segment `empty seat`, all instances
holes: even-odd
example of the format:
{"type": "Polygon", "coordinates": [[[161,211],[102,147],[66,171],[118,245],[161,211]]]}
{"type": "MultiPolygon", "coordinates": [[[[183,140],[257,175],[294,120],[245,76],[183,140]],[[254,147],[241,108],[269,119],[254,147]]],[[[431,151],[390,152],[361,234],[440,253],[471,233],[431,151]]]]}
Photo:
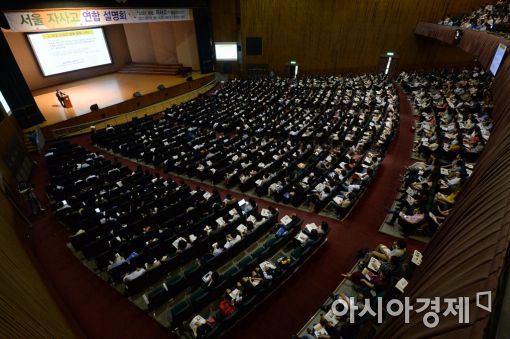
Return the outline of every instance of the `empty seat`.
{"type": "Polygon", "coordinates": [[[158,307],[167,301],[169,297],[169,294],[165,284],[163,284],[155,288],[148,293],[144,295],[144,299],[146,303],[149,310],[153,310],[154,308],[158,307]]]}
{"type": "Polygon", "coordinates": [[[204,288],[199,288],[191,295],[190,299],[194,309],[197,311],[201,309],[205,304],[209,296],[210,295],[208,291],[203,289],[204,288]]]}
{"type": "Polygon", "coordinates": [[[132,295],[137,293],[141,291],[145,288],[147,287],[148,283],[147,277],[147,273],[146,273],[134,279],[129,281],[125,281],[126,294],[128,295],[132,295]]]}
{"type": "Polygon", "coordinates": [[[241,269],[245,269],[246,268],[252,264],[254,260],[251,256],[245,256],[238,264],[238,265],[241,269]]]}
{"type": "Polygon", "coordinates": [[[183,301],[171,308],[170,312],[169,310],[170,319],[169,319],[171,326],[176,326],[174,325],[178,324],[184,320],[189,316],[191,315],[192,309],[191,304],[187,301],[183,301]]]}
{"type": "Polygon", "coordinates": [[[224,276],[226,279],[230,279],[234,278],[240,273],[240,269],[238,267],[234,266],[233,266],[224,273],[224,276]]]}
{"type": "Polygon", "coordinates": [[[261,253],[264,252],[265,249],[264,246],[262,246],[258,247],[252,254],[252,258],[253,257],[255,258],[260,257],[261,253]]]}
{"type": "Polygon", "coordinates": [[[194,263],[190,268],[186,269],[186,270],[184,273],[185,278],[190,282],[195,280],[200,277],[201,271],[202,273],[201,267],[198,263],[194,263]]]}
{"type": "Polygon", "coordinates": [[[181,275],[175,275],[166,280],[165,284],[168,290],[169,294],[170,295],[174,295],[178,293],[184,285],[185,284],[185,280],[183,276],[181,275]]]}
{"type": "Polygon", "coordinates": [[[271,247],[276,243],[277,239],[274,237],[272,237],[266,241],[264,245],[267,248],[271,247]]]}

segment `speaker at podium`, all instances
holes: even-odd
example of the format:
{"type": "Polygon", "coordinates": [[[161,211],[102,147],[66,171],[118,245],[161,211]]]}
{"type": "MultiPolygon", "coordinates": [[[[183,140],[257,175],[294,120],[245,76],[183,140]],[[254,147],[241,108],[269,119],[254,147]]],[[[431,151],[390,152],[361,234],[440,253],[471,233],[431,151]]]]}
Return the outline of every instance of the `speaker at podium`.
{"type": "Polygon", "coordinates": [[[68,95],[66,94],[64,94],[62,98],[63,100],[64,106],[63,104],[64,108],[72,108],[73,106],[71,101],[68,95]]]}
{"type": "Polygon", "coordinates": [[[62,107],[67,108],[72,108],[72,104],[68,95],[63,92],[59,89],[57,89],[56,92],[56,96],[62,107]]]}

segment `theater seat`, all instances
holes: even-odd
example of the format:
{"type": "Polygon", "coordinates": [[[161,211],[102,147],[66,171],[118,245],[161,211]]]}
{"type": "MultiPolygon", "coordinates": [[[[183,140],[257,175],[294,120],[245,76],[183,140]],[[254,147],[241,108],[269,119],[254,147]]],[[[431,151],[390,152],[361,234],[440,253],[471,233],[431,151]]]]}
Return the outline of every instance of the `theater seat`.
{"type": "Polygon", "coordinates": [[[199,278],[199,277],[201,273],[202,272],[201,267],[198,263],[194,263],[190,268],[186,269],[186,270],[184,273],[185,278],[191,283],[199,278]]]}
{"type": "Polygon", "coordinates": [[[240,269],[238,267],[234,266],[232,267],[224,273],[224,277],[229,280],[233,279],[240,273],[240,269]]]}
{"type": "Polygon", "coordinates": [[[145,300],[147,304],[148,310],[152,310],[158,307],[163,304],[168,300],[169,296],[168,290],[162,285],[157,287],[145,295],[144,296],[144,300],[145,300]]]}
{"type": "Polygon", "coordinates": [[[183,275],[175,275],[166,280],[165,284],[168,289],[170,297],[178,293],[185,283],[185,279],[184,279],[183,275]]]}
{"type": "Polygon", "coordinates": [[[204,307],[208,299],[209,299],[210,293],[202,288],[198,288],[191,296],[190,299],[192,304],[195,311],[200,311],[200,309],[204,307]]]}
{"type": "Polygon", "coordinates": [[[243,258],[238,264],[239,267],[244,270],[245,269],[254,263],[254,258],[250,256],[247,256],[243,258]]]}
{"type": "Polygon", "coordinates": [[[178,324],[184,320],[191,315],[192,311],[192,309],[191,304],[187,301],[183,301],[171,308],[169,312],[171,317],[169,319],[171,323],[170,326],[174,326],[178,324]]]}
{"type": "Polygon", "coordinates": [[[125,282],[125,289],[126,287],[125,294],[128,295],[133,295],[143,290],[148,285],[148,281],[147,279],[148,277],[147,272],[139,277],[133,280],[125,282]]]}

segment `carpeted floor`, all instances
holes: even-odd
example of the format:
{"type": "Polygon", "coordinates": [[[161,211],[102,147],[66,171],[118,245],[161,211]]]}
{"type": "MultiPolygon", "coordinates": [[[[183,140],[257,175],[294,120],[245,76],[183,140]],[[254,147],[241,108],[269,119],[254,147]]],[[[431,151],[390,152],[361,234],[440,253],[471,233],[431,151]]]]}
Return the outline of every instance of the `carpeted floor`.
{"type": "MultiPolygon", "coordinates": [[[[354,263],[357,250],[364,247],[373,248],[379,243],[391,244],[393,238],[377,232],[385,216],[384,207],[390,207],[400,186],[399,177],[409,164],[413,139],[412,128],[414,120],[405,95],[400,94],[401,112],[400,131],[390,147],[381,167],[371,185],[347,219],[341,222],[273,203],[280,211],[280,215],[297,213],[306,223],[328,221],[331,227],[327,243],[309,260],[274,294],[234,327],[225,337],[232,338],[289,338],[300,329],[341,281],[341,273],[349,271],[354,263]]],[[[81,264],[66,246],[69,233],[47,212],[42,216],[34,218],[33,232],[34,250],[56,289],[87,337],[94,338],[155,338],[172,337],[168,330],[161,326],[81,264]]],[[[45,196],[45,187],[48,177],[44,158],[37,156],[38,164],[34,171],[33,182],[40,197],[45,196]]],[[[90,139],[87,134],[70,140],[94,151],[90,139]]],[[[423,244],[410,240],[409,249],[423,249],[423,244]]],[[[211,186],[184,179],[193,186],[198,185],[210,190],[211,186]]],[[[120,160],[126,165],[133,168],[137,165],[126,160],[120,160]]],[[[264,207],[271,204],[259,199],[259,205],[264,207]]],[[[218,189],[222,195],[229,191],[218,189]]],[[[232,193],[237,198],[242,194],[232,193]]]]}

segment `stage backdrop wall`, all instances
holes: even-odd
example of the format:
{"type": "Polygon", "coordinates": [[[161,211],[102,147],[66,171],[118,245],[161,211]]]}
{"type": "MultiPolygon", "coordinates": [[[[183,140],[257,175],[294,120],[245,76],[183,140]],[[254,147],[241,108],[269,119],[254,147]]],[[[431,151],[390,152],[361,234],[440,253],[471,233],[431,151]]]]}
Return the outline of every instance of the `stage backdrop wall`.
{"type": "Polygon", "coordinates": [[[399,69],[436,67],[470,63],[472,58],[462,51],[439,46],[430,47],[427,39],[417,39],[413,33],[415,25],[420,21],[438,21],[447,14],[454,15],[469,11],[486,3],[486,0],[417,0],[413,1],[393,0],[374,1],[370,0],[348,1],[328,0],[316,1],[294,0],[245,0],[239,2],[239,24],[234,16],[236,6],[230,0],[211,0],[214,41],[231,41],[236,38],[238,31],[243,52],[243,64],[269,64],[270,68],[281,73],[290,60],[296,60],[304,73],[327,73],[376,71],[380,54],[390,51],[400,54],[399,69]],[[246,56],[246,37],[262,37],[262,56],[246,56]]]}
{"type": "Polygon", "coordinates": [[[177,21],[175,22],[145,23],[123,25],[132,62],[137,63],[170,64],[180,63],[187,67],[191,67],[195,70],[199,70],[200,68],[196,39],[196,35],[193,21],[177,21]]]}
{"type": "Polygon", "coordinates": [[[131,62],[128,46],[122,25],[111,25],[109,26],[104,26],[104,31],[109,47],[112,59],[112,64],[46,77],[43,76],[29,43],[24,33],[9,32],[5,32],[6,38],[18,64],[31,91],[59,84],[91,77],[117,71],[126,64],[131,62]]]}

